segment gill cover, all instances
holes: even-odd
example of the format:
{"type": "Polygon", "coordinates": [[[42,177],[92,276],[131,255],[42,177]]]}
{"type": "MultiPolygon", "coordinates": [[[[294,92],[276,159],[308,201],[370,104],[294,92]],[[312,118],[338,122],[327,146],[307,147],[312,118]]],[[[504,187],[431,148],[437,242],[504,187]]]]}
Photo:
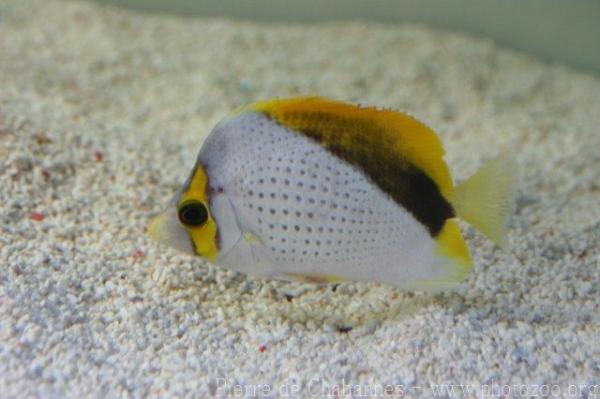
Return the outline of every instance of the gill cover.
{"type": "Polygon", "coordinates": [[[190,254],[199,255],[210,261],[214,261],[218,254],[217,238],[218,234],[218,227],[210,211],[208,188],[208,178],[203,167],[199,164],[194,170],[188,184],[182,188],[180,193],[172,202],[168,209],[154,218],[148,229],[149,235],[155,240],[179,250],[190,254]]]}

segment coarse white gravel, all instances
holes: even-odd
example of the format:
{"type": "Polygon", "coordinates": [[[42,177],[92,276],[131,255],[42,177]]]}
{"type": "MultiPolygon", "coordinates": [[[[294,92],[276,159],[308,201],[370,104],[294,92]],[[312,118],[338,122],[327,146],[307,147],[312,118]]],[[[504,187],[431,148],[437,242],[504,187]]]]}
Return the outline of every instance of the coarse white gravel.
{"type": "Polygon", "coordinates": [[[303,26],[139,14],[83,2],[51,0],[6,0],[0,2],[0,398],[159,397],[197,397],[250,395],[313,397],[376,394],[387,387],[393,395],[433,397],[438,383],[471,384],[469,397],[481,395],[495,383],[495,389],[552,389],[600,398],[600,358],[600,78],[557,65],[551,65],[499,48],[489,41],[416,26],[384,26],[358,22],[303,26]],[[341,284],[337,289],[262,281],[224,271],[154,244],[144,233],[150,217],[159,211],[187,175],[204,138],[217,121],[236,105],[259,99],[315,93],[339,99],[406,110],[425,121],[439,133],[447,149],[447,159],[457,180],[467,178],[482,162],[508,147],[520,161],[520,188],[506,252],[464,226],[476,265],[462,294],[410,294],[375,284],[341,284]]]}

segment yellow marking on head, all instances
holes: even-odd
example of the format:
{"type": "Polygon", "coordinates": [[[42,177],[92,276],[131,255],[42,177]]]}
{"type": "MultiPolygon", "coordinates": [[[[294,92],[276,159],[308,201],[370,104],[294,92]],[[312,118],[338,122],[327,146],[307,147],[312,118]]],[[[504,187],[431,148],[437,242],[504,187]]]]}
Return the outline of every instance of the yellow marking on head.
{"type": "Polygon", "coordinates": [[[319,97],[300,97],[296,98],[264,101],[238,108],[235,112],[252,111],[264,113],[283,125],[300,132],[317,132],[318,140],[327,148],[332,145],[338,145],[351,150],[360,147],[370,147],[393,152],[398,159],[407,161],[421,170],[435,182],[443,196],[447,198],[453,191],[452,179],[447,166],[443,159],[444,151],[440,139],[429,127],[411,116],[401,112],[359,106],[319,97]]]}
{"type": "Polygon", "coordinates": [[[199,164],[194,171],[189,185],[180,197],[177,205],[178,209],[188,201],[192,200],[201,202],[206,208],[208,212],[208,218],[206,222],[199,226],[190,226],[182,224],[187,230],[194,245],[196,253],[204,257],[210,261],[214,261],[218,254],[218,246],[217,241],[218,227],[210,212],[208,192],[208,178],[203,167],[199,164]]]}

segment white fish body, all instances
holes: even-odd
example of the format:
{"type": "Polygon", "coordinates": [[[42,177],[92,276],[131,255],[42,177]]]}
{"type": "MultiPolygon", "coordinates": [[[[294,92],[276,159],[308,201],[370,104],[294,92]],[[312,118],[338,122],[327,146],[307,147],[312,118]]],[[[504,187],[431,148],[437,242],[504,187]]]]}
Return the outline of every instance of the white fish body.
{"type": "Polygon", "coordinates": [[[456,222],[455,208],[469,221],[500,242],[504,236],[505,220],[512,201],[513,171],[503,157],[459,187],[452,186],[439,139],[428,128],[404,114],[362,108],[318,98],[301,98],[268,102],[244,108],[222,120],[213,130],[202,147],[191,175],[166,211],[154,220],[150,228],[151,235],[160,241],[192,254],[204,256],[214,264],[233,270],[261,277],[322,283],[352,280],[381,282],[407,289],[437,289],[452,288],[462,281],[472,266],[468,251],[456,222]],[[287,112],[286,119],[276,117],[281,109],[287,112]]]}
{"type": "Polygon", "coordinates": [[[317,143],[292,131],[261,114],[248,112],[225,120],[214,129],[199,155],[198,161],[212,178],[211,189],[214,193],[211,207],[218,226],[229,226],[221,235],[221,253],[215,263],[231,269],[261,276],[292,279],[296,276],[304,276],[385,282],[394,281],[410,281],[444,277],[444,270],[432,250],[435,243],[421,224],[351,165],[333,156],[317,143]]]}

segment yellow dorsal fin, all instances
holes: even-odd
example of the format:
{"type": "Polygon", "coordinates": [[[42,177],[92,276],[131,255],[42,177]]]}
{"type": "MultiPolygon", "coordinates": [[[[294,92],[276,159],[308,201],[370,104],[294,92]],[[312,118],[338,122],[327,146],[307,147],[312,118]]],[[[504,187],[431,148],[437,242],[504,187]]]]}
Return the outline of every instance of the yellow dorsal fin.
{"type": "Polygon", "coordinates": [[[270,100],[256,103],[240,108],[237,112],[248,110],[261,112],[280,123],[292,129],[302,132],[318,132],[310,137],[318,139],[325,147],[336,146],[352,151],[358,146],[369,147],[382,152],[392,152],[394,157],[400,161],[409,163],[425,173],[438,187],[442,195],[446,198],[452,193],[453,186],[451,176],[447,166],[443,159],[444,151],[440,140],[430,128],[410,115],[397,111],[358,106],[320,97],[300,97],[296,98],[270,100]]]}

